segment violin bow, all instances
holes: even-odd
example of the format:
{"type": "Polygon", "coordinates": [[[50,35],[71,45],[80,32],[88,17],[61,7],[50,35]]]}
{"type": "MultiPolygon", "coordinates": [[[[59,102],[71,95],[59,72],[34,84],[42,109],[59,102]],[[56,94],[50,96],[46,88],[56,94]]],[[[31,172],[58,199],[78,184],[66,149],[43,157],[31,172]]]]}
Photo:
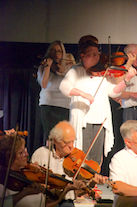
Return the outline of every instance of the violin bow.
{"type": "Polygon", "coordinates": [[[77,179],[76,178],[78,175],[83,163],[84,163],[89,153],[93,146],[101,131],[107,118],[105,118],[98,131],[91,144],[82,162],[74,176],[73,179],[77,179]]]}
{"type": "Polygon", "coordinates": [[[108,64],[110,67],[111,63],[111,46],[110,39],[111,41],[111,36],[108,37],[109,50],[109,64],[108,64]]]}
{"type": "MultiPolygon", "coordinates": [[[[14,139],[11,152],[9,161],[6,174],[4,183],[4,187],[3,191],[2,196],[0,207],[3,207],[4,201],[6,190],[7,183],[10,170],[13,156],[13,153],[14,151],[17,138],[17,133],[15,133],[14,138],[14,139]]],[[[14,131],[18,132],[19,127],[18,123],[16,126],[16,130],[14,131]]]]}
{"type": "Polygon", "coordinates": [[[95,96],[97,93],[106,75],[109,69],[121,70],[122,71],[128,72],[128,70],[126,69],[115,66],[111,66],[107,68],[100,83],[93,97],[95,97],[95,96]]]}
{"type": "MultiPolygon", "coordinates": [[[[52,143],[52,139],[49,139],[49,150],[48,159],[48,163],[46,172],[46,176],[45,180],[46,190],[47,188],[48,182],[49,168],[50,163],[51,151],[52,143]]],[[[46,202],[46,195],[45,197],[45,204],[46,202]]]]}
{"type": "MultiPolygon", "coordinates": [[[[107,67],[107,68],[100,83],[93,97],[95,97],[104,79],[105,78],[108,71],[109,67],[107,67]]],[[[110,66],[111,64],[111,49],[110,38],[111,38],[109,35],[108,39],[109,49],[109,61],[108,66],[110,66]]]]}
{"type": "Polygon", "coordinates": [[[109,67],[108,67],[105,72],[101,81],[93,97],[95,97],[103,81],[108,71],[109,67]]]}

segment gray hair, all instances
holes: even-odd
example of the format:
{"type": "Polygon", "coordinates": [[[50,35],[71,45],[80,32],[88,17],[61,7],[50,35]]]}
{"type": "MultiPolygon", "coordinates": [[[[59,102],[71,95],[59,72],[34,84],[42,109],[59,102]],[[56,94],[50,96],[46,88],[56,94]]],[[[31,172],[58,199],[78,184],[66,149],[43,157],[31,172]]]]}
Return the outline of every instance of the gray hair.
{"type": "MultiPolygon", "coordinates": [[[[49,136],[49,140],[53,140],[54,138],[58,143],[62,138],[63,140],[63,129],[57,128],[59,127],[54,126],[54,127],[50,132],[49,136]]],[[[69,121],[63,120],[65,121],[61,121],[58,123],[62,122],[67,123],[71,125],[69,121]]]]}
{"type": "Polygon", "coordinates": [[[127,54],[131,52],[136,49],[137,49],[137,44],[130,44],[128,45],[124,48],[125,55],[126,54],[127,54]]]}
{"type": "Polygon", "coordinates": [[[58,143],[63,137],[63,130],[59,128],[54,127],[50,132],[49,136],[49,140],[57,139],[56,140],[58,143]]]}
{"type": "Polygon", "coordinates": [[[137,131],[137,120],[129,120],[127,121],[121,125],[120,130],[121,135],[123,139],[123,140],[127,138],[127,139],[131,140],[132,138],[132,132],[135,131],[133,132],[137,131]]]}

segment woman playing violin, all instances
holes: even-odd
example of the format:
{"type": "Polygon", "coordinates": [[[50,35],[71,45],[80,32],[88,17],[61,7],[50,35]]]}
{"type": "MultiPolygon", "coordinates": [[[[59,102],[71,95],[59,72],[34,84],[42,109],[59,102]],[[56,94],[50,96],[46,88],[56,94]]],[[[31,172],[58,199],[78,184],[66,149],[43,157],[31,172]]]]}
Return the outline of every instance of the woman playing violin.
{"type": "MultiPolygon", "coordinates": [[[[45,206],[45,199],[44,194],[43,194],[45,190],[42,185],[41,185],[37,183],[33,183],[32,185],[27,187],[20,192],[11,190],[10,189],[6,189],[6,196],[13,195],[12,200],[13,204],[12,202],[9,206],[15,205],[15,203],[17,207],[27,206],[30,207],[45,206]],[[37,195],[32,195],[35,194],[37,195]]],[[[27,166],[28,156],[27,149],[26,151],[25,144],[25,140],[22,138],[18,136],[16,141],[15,148],[13,155],[13,160],[11,164],[11,169],[15,171],[19,171],[26,166],[27,166]]],[[[9,160],[11,152],[14,137],[12,133],[11,135],[3,135],[0,139],[0,165],[7,167],[8,165],[9,160]]],[[[0,197],[2,197],[3,187],[2,183],[1,185],[0,183],[0,197]]],[[[8,182],[7,185],[8,187],[8,182]]]]}
{"type": "MultiPolygon", "coordinates": [[[[76,147],[82,150],[86,153],[96,134],[100,126],[107,117],[107,119],[104,125],[104,129],[102,130],[89,154],[88,159],[92,159],[99,164],[101,163],[101,159],[103,154],[103,144],[104,146],[104,155],[107,156],[107,154],[111,149],[114,142],[114,138],[112,125],[111,112],[109,100],[109,96],[114,98],[119,96],[126,86],[124,80],[117,85],[110,83],[105,77],[98,91],[97,90],[102,80],[102,77],[98,77],[91,74],[87,74],[87,71],[99,62],[100,56],[99,49],[97,44],[91,41],[88,41],[80,45],[79,49],[79,53],[81,57],[82,62],[72,67],[65,76],[63,80],[60,85],[60,89],[65,96],[71,97],[70,114],[70,121],[75,129],[77,138],[76,147]]],[[[126,81],[129,81],[136,73],[135,69],[130,69],[126,76],[126,81]]]]}
{"type": "Polygon", "coordinates": [[[41,118],[44,131],[44,143],[43,143],[45,146],[45,140],[48,140],[49,131],[53,128],[52,127],[60,121],[65,119],[66,120],[70,119],[69,118],[69,112],[70,98],[66,97],[60,92],[59,87],[60,83],[62,80],[67,71],[70,69],[71,65],[66,65],[66,52],[64,46],[61,42],[62,41],[54,41],[49,47],[45,55],[44,60],[40,66],[39,66],[37,76],[38,83],[40,84],[41,88],[39,103],[41,112],[41,118]]]}

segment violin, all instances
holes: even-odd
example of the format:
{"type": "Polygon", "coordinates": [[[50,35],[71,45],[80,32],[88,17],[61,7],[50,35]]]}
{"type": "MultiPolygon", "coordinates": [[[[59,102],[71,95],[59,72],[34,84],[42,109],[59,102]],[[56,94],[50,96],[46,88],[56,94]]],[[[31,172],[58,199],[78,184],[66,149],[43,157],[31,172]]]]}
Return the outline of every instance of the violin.
{"type": "MultiPolygon", "coordinates": [[[[39,167],[41,168],[39,169],[35,167],[27,165],[29,166],[27,167],[23,170],[23,172],[27,178],[27,179],[45,184],[46,174],[47,169],[43,167],[39,167]]],[[[48,184],[50,189],[54,189],[52,188],[59,189],[63,189],[67,186],[66,185],[70,183],[70,184],[74,183],[72,181],[65,179],[66,178],[62,175],[56,174],[54,173],[50,170],[49,169],[48,184]]],[[[94,199],[96,199],[96,196],[99,196],[97,195],[95,195],[95,191],[90,188],[90,186],[86,185],[88,186],[82,189],[88,194],[88,195],[94,199]]]]}
{"type": "MultiPolygon", "coordinates": [[[[53,61],[52,66],[51,64],[50,70],[52,73],[57,74],[56,72],[59,72],[59,68],[60,69],[57,62],[52,58],[51,58],[53,61]]],[[[45,62],[44,60],[39,64],[41,65],[48,66],[45,62]]],[[[44,59],[46,59],[45,57],[44,59]]]]}
{"type": "MultiPolygon", "coordinates": [[[[29,163],[26,167],[21,170],[21,171],[27,178],[28,179],[32,181],[38,182],[44,184],[45,184],[46,175],[47,169],[43,167],[39,166],[41,167],[39,169],[35,167],[30,165],[29,163]]],[[[54,174],[50,169],[49,171],[48,180],[48,184],[50,187],[51,188],[64,189],[65,186],[69,183],[71,183],[71,181],[65,179],[64,176],[58,175],[60,174],[54,174]]]]}
{"type": "MultiPolygon", "coordinates": [[[[25,187],[28,185],[32,184],[33,182],[37,182],[43,184],[45,184],[46,171],[47,169],[43,167],[40,167],[40,169],[37,168],[29,165],[28,166],[20,171],[16,171],[10,170],[7,184],[7,188],[8,188],[14,191],[20,191],[25,187]]],[[[64,178],[65,177],[58,174],[53,174],[51,170],[50,171],[48,181],[49,189],[54,189],[52,188],[60,189],[64,189],[68,183],[72,184],[73,182],[64,178]]],[[[4,184],[5,177],[7,169],[4,166],[0,165],[0,183],[3,184],[4,184]]],[[[95,199],[95,191],[90,189],[88,186],[83,189],[87,193],[94,199],[95,199]]],[[[53,195],[52,194],[49,190],[45,189],[45,193],[53,199],[53,195]]]]}
{"type": "MultiPolygon", "coordinates": [[[[108,70],[107,71],[106,76],[115,77],[115,78],[118,77],[123,76],[128,70],[124,67],[126,66],[120,66],[118,67],[114,66],[110,66],[108,70]]],[[[91,75],[96,76],[104,76],[104,75],[106,71],[107,70],[102,70],[104,71],[94,73],[94,72],[91,71],[91,75]]]]}
{"type": "MultiPolygon", "coordinates": [[[[74,148],[71,154],[67,156],[64,160],[63,165],[65,173],[69,175],[70,177],[74,176],[76,172],[79,168],[81,166],[81,167],[79,174],[77,178],[80,179],[82,179],[80,178],[88,180],[91,179],[95,174],[95,173],[99,174],[101,170],[101,169],[98,163],[92,160],[89,160],[85,159],[84,163],[82,165],[81,164],[83,161],[86,155],[84,152],[76,148],[74,148]]],[[[106,183],[111,187],[116,189],[115,183],[111,182],[110,180],[106,180],[106,183]]]]}
{"type": "MultiPolygon", "coordinates": [[[[66,173],[67,174],[71,177],[73,176],[78,169],[80,165],[85,157],[85,153],[82,151],[76,148],[74,148],[71,154],[67,156],[64,160],[63,164],[64,170],[66,173]]],[[[92,160],[85,160],[84,164],[88,165],[90,169],[90,171],[95,171],[99,173],[101,169],[100,168],[100,167],[97,162],[96,162],[92,160]]],[[[80,170],[80,172],[78,176],[79,176],[78,179],[82,178],[87,179],[91,179],[94,175],[90,172],[82,167],[80,170]]]]}
{"type": "Polygon", "coordinates": [[[94,76],[104,76],[104,73],[106,76],[115,77],[119,77],[124,75],[128,70],[126,70],[125,66],[122,66],[124,65],[117,67],[119,66],[112,66],[108,67],[107,63],[106,65],[100,62],[98,63],[97,64],[86,71],[87,73],[88,74],[94,76]],[[105,74],[106,70],[107,68],[107,73],[105,74]]]}
{"type": "MultiPolygon", "coordinates": [[[[46,174],[47,169],[43,167],[40,167],[40,169],[37,168],[28,164],[28,166],[25,166],[27,167],[20,170],[21,171],[16,171],[10,170],[10,180],[8,180],[8,188],[15,191],[19,191],[23,189],[27,184],[31,184],[33,182],[39,182],[37,183],[45,184],[46,174]]],[[[49,174],[48,180],[48,184],[52,190],[52,188],[55,188],[60,189],[64,189],[64,188],[68,183],[72,183],[72,181],[70,181],[64,178],[65,177],[58,174],[53,174],[53,173],[50,169],[49,174]]],[[[0,166],[0,175],[3,175],[1,176],[0,177],[0,181],[3,185],[4,176],[5,172],[6,172],[6,168],[4,166],[0,166]]]]}
{"type": "MultiPolygon", "coordinates": [[[[119,51],[119,52],[114,53],[110,56],[112,64],[112,65],[119,66],[123,65],[125,62],[125,61],[128,57],[128,56],[124,54],[125,53],[119,51]]],[[[100,62],[105,64],[109,63],[109,56],[105,54],[101,54],[100,62]]]]}
{"type": "MultiPolygon", "coordinates": [[[[7,188],[14,191],[21,191],[24,187],[28,187],[27,186],[32,184],[34,182],[26,178],[23,173],[14,171],[12,169],[11,171],[10,169],[9,174],[7,185],[7,188]]],[[[4,185],[5,178],[7,170],[7,168],[1,165],[0,166],[0,183],[4,185]]],[[[49,190],[45,189],[45,194],[50,197],[53,198],[53,196],[51,192],[49,190]]]]}
{"type": "Polygon", "coordinates": [[[127,70],[124,71],[125,67],[123,65],[125,61],[128,57],[127,55],[126,55],[122,52],[115,52],[117,53],[113,53],[110,57],[111,63],[112,61],[112,66],[109,67],[109,56],[105,54],[101,54],[100,60],[96,65],[92,67],[87,71],[88,73],[89,74],[95,76],[104,76],[105,73],[106,76],[115,77],[119,77],[124,75],[127,70]],[[105,72],[107,68],[109,68],[111,69],[108,69],[106,75],[105,72]],[[114,67],[115,65],[116,67],[116,68],[114,67]],[[118,65],[119,67],[119,68],[117,67],[118,65]],[[122,71],[121,69],[122,67],[122,71]]]}

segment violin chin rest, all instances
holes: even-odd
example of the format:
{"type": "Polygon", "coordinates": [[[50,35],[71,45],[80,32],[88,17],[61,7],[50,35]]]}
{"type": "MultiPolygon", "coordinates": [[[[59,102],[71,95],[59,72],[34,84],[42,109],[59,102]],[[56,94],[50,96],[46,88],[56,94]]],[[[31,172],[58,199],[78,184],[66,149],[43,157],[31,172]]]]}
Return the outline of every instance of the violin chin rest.
{"type": "Polygon", "coordinates": [[[67,176],[64,174],[62,174],[62,177],[65,178],[67,176]]]}

